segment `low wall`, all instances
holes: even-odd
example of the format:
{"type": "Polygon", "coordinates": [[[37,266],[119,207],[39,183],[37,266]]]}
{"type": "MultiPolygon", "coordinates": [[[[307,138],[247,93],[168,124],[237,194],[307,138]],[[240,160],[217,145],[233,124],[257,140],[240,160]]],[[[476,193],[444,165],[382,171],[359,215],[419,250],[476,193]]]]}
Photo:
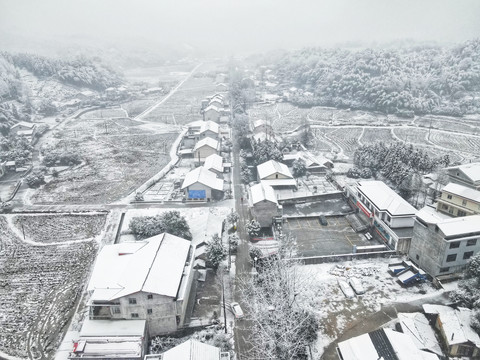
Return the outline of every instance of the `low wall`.
{"type": "Polygon", "coordinates": [[[379,252],[373,252],[365,253],[329,255],[309,257],[296,258],[292,259],[300,262],[304,265],[317,264],[321,264],[331,262],[337,262],[350,261],[356,259],[378,258],[395,257],[395,258],[400,257],[395,251],[383,251],[379,252]]]}

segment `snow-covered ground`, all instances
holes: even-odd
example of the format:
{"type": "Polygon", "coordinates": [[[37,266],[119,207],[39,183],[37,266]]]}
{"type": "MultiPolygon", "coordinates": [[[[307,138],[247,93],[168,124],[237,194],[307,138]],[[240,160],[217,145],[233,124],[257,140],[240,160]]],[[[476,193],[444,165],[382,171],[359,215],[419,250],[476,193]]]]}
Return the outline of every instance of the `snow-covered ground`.
{"type": "Polygon", "coordinates": [[[223,201],[216,206],[187,208],[156,208],[134,209],[129,210],[126,212],[121,231],[122,235],[119,241],[124,241],[133,240],[133,237],[128,235],[129,231],[128,229],[130,221],[133,217],[144,216],[154,216],[163,213],[163,212],[175,210],[180,212],[186,219],[193,237],[192,242],[194,245],[199,243],[202,241],[209,241],[215,233],[221,234],[222,222],[231,211],[234,206],[234,200],[226,200],[228,201],[223,201]]]}
{"type": "Polygon", "coordinates": [[[447,284],[448,288],[438,290],[429,282],[406,288],[396,282],[397,278],[393,277],[387,272],[389,263],[399,262],[399,259],[387,259],[380,258],[376,259],[359,260],[340,263],[329,263],[314,265],[298,266],[299,277],[307,280],[300,286],[302,290],[296,300],[300,307],[310,309],[317,317],[320,322],[320,328],[318,334],[318,339],[314,347],[314,358],[319,358],[327,345],[341,335],[343,331],[354,325],[359,320],[368,321],[367,316],[381,310],[381,306],[397,303],[407,303],[417,300],[439,296],[446,291],[456,288],[456,283],[447,284]],[[338,280],[347,280],[351,278],[359,278],[367,292],[363,295],[357,296],[352,299],[347,299],[338,285],[338,280]]]}

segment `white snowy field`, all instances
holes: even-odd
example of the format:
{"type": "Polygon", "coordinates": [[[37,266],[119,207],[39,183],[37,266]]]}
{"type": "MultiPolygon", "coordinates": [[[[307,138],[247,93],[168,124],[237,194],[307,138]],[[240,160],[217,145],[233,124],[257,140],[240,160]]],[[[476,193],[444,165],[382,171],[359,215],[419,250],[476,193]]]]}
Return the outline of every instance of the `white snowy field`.
{"type": "Polygon", "coordinates": [[[340,263],[329,263],[314,265],[299,266],[297,270],[301,279],[305,279],[304,283],[300,285],[301,291],[296,300],[300,307],[309,309],[315,313],[320,323],[318,338],[313,350],[316,358],[322,355],[326,346],[341,335],[343,331],[354,325],[359,320],[366,321],[367,316],[381,310],[382,305],[387,305],[397,303],[408,303],[419,299],[439,296],[446,291],[456,288],[457,283],[449,283],[447,289],[435,289],[431,283],[427,282],[406,288],[397,283],[397,278],[392,276],[387,272],[389,263],[401,262],[401,259],[379,259],[358,260],[340,263]],[[351,278],[359,278],[367,292],[363,295],[356,296],[352,299],[347,299],[338,285],[338,280],[347,280],[351,278]]]}

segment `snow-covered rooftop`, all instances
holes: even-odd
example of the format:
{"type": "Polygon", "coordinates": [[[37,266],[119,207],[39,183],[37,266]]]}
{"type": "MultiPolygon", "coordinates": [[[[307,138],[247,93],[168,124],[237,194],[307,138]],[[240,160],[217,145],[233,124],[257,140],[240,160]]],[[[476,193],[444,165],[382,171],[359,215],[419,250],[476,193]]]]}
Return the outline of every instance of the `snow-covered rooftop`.
{"type": "Polygon", "coordinates": [[[437,224],[437,225],[446,237],[451,236],[471,233],[480,232],[480,215],[470,215],[472,216],[459,217],[448,219],[441,222],[437,224]]]}
{"type": "Polygon", "coordinates": [[[378,354],[368,334],[363,334],[361,335],[342,342],[338,343],[338,347],[344,360],[365,360],[378,359],[378,354]]]}
{"type": "Polygon", "coordinates": [[[11,129],[14,129],[21,126],[24,127],[30,128],[31,129],[35,127],[37,125],[34,123],[27,122],[23,121],[21,121],[11,126],[11,129]]]}
{"type": "Polygon", "coordinates": [[[269,185],[263,182],[256,184],[250,187],[252,204],[256,204],[265,200],[268,201],[272,202],[277,204],[277,200],[274,189],[269,185]]]}
{"type": "Polygon", "coordinates": [[[442,190],[442,192],[447,192],[476,202],[480,202],[480,191],[475,190],[458,184],[452,183],[448,183],[442,190]]]}
{"type": "Polygon", "coordinates": [[[112,336],[143,336],[145,332],[146,320],[91,320],[86,318],[83,323],[80,333],[80,337],[112,336]]]}
{"type": "Polygon", "coordinates": [[[214,173],[202,166],[201,166],[191,171],[186,175],[183,183],[181,188],[184,189],[189,186],[198,182],[211,188],[217,190],[223,190],[223,180],[218,178],[215,173],[214,173]]]}
{"type": "Polygon", "coordinates": [[[210,105],[206,107],[204,111],[206,112],[211,110],[215,111],[219,113],[222,109],[214,105],[210,105]]]}
{"type": "Polygon", "coordinates": [[[357,189],[362,193],[381,211],[386,211],[392,215],[413,215],[418,211],[382,181],[359,181],[357,189]]]}
{"type": "Polygon", "coordinates": [[[277,173],[285,176],[289,178],[293,179],[293,177],[290,171],[286,165],[281,163],[274,160],[270,160],[268,161],[263,163],[257,166],[257,169],[258,175],[260,179],[264,179],[267,177],[277,173]]]}
{"type": "Polygon", "coordinates": [[[398,320],[402,328],[403,333],[409,335],[418,349],[424,350],[428,350],[438,355],[443,355],[442,350],[437,340],[433,329],[425,315],[418,312],[416,313],[398,313],[398,320]]]}
{"type": "Polygon", "coordinates": [[[437,355],[418,349],[415,344],[413,340],[407,335],[403,333],[398,332],[391,329],[385,328],[383,330],[389,341],[391,345],[398,360],[437,360],[439,359],[437,355]]]}
{"type": "Polygon", "coordinates": [[[163,353],[163,360],[220,360],[220,349],[214,346],[202,343],[195,340],[191,339],[163,353]]]}
{"type": "Polygon", "coordinates": [[[209,137],[206,137],[200,140],[195,144],[194,151],[204,146],[207,146],[212,148],[216,150],[218,149],[218,141],[209,137]]]}
{"type": "Polygon", "coordinates": [[[475,162],[477,163],[472,163],[446,168],[449,169],[457,169],[463,172],[471,181],[476,182],[480,181],[480,162],[475,162]]]}
{"type": "Polygon", "coordinates": [[[89,337],[81,338],[76,344],[75,351],[71,353],[70,358],[108,359],[124,359],[141,358],[144,340],[140,335],[135,337],[89,337]]]}
{"type": "Polygon", "coordinates": [[[261,183],[274,187],[296,187],[297,184],[295,179],[270,179],[268,180],[261,180],[261,183]]]}
{"type": "Polygon", "coordinates": [[[472,310],[465,308],[459,308],[456,310],[448,306],[440,305],[424,304],[423,308],[426,314],[436,314],[439,316],[448,346],[465,343],[465,342],[470,341],[480,348],[480,337],[471,327],[472,310]]]}
{"type": "Polygon", "coordinates": [[[212,169],[221,173],[223,173],[223,158],[217,154],[213,154],[208,156],[205,160],[204,167],[205,169],[210,170],[212,169]]]}
{"type": "Polygon", "coordinates": [[[219,125],[215,122],[208,120],[210,121],[202,121],[202,122],[200,130],[200,134],[205,132],[207,131],[211,131],[217,134],[219,133],[219,125]]]}
{"type": "Polygon", "coordinates": [[[136,242],[128,242],[105,246],[98,255],[88,287],[88,291],[93,291],[101,288],[106,298],[99,299],[98,293],[94,294],[96,300],[104,300],[109,301],[141,291],[173,297],[177,297],[177,292],[181,281],[190,246],[190,241],[181,238],[167,233],[163,233],[145,240],[136,242]],[[114,293],[114,289],[119,290],[114,293]]]}
{"type": "Polygon", "coordinates": [[[416,217],[428,224],[436,224],[448,219],[452,219],[449,215],[436,211],[436,209],[430,206],[426,206],[420,210],[416,213],[416,217]]]}

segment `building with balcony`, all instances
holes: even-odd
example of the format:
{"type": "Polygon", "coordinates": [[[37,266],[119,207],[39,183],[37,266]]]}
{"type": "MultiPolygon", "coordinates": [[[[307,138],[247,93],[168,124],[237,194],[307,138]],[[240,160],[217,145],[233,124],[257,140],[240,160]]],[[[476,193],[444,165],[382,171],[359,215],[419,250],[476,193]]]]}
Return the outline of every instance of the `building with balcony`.
{"type": "Polygon", "coordinates": [[[437,201],[437,205],[436,210],[454,217],[468,216],[469,215],[480,214],[480,191],[478,191],[468,187],[454,183],[450,183],[442,189],[440,198],[437,201]]]}
{"type": "Polygon", "coordinates": [[[476,215],[452,218],[444,213],[438,212],[433,208],[427,206],[420,210],[416,216],[410,248],[408,253],[411,260],[429,274],[433,277],[456,274],[462,272],[471,257],[480,251],[480,215],[476,215]]]}
{"type": "Polygon", "coordinates": [[[183,326],[187,318],[187,305],[194,276],[193,263],[194,252],[190,241],[169,234],[165,233],[141,241],[129,242],[104,246],[98,255],[87,290],[91,294],[88,302],[89,312],[89,319],[94,320],[146,320],[148,332],[151,336],[174,332],[183,326]]]}
{"type": "Polygon", "coordinates": [[[374,229],[376,235],[385,243],[390,247],[400,253],[407,254],[413,234],[413,227],[417,210],[412,206],[393,190],[381,181],[360,181],[353,185],[347,185],[345,189],[347,198],[352,205],[368,219],[369,223],[374,229]]]}

